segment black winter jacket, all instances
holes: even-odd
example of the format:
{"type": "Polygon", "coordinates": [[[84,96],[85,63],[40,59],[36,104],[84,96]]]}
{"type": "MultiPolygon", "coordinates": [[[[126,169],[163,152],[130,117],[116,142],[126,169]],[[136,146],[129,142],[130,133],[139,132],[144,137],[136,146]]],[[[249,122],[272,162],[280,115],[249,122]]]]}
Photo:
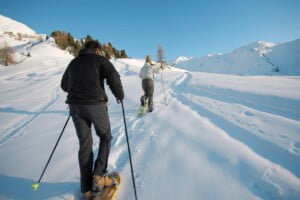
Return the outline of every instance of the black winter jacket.
{"type": "Polygon", "coordinates": [[[96,54],[94,50],[90,49],[84,49],[80,51],[79,56],[72,60],[69,64],[62,78],[61,84],[61,88],[66,92],[68,92],[67,100],[66,103],[71,104],[97,104],[102,102],[104,103],[108,101],[107,95],[106,95],[104,87],[104,78],[106,81],[117,100],[124,100],[124,94],[119,74],[109,60],[103,57],[96,54]]]}

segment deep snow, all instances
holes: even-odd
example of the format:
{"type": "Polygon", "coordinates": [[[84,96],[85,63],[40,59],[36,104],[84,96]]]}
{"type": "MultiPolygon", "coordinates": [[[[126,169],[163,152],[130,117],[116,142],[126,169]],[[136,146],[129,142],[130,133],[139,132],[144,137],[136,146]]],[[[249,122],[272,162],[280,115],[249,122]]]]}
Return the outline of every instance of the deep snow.
{"type": "MultiPolygon", "coordinates": [[[[198,72],[173,68],[163,71],[163,75],[167,98],[167,106],[165,105],[160,76],[155,77],[154,111],[142,117],[137,117],[139,98],[142,94],[141,84],[137,74],[144,63],[144,59],[112,59],[111,61],[120,73],[126,96],[124,103],[128,130],[139,199],[147,200],[222,199],[300,199],[300,191],[300,78],[297,74],[293,76],[246,76],[198,72]]],[[[25,45],[17,50],[17,53],[25,50],[31,53],[33,57],[23,57],[23,61],[15,66],[7,67],[0,67],[0,148],[0,199],[80,199],[79,171],[77,158],[78,142],[72,120],[68,125],[52,160],[46,172],[38,191],[33,192],[31,185],[38,179],[68,115],[68,109],[65,103],[66,95],[59,87],[62,74],[72,57],[67,53],[58,49],[52,40],[37,40],[17,42],[16,48],[25,45]]],[[[108,88],[109,100],[108,106],[112,129],[113,140],[108,169],[121,171],[122,181],[116,200],[134,200],[121,106],[117,103],[108,88]]],[[[95,154],[98,149],[98,140],[93,131],[95,154]]],[[[7,36],[2,35],[2,39],[7,40],[7,36]]]]}

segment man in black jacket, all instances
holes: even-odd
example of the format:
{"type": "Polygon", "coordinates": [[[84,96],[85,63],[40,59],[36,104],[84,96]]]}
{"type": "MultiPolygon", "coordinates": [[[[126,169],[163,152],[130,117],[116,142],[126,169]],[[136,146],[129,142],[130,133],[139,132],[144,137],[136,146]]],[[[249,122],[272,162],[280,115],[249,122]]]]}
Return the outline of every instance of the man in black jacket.
{"type": "Polygon", "coordinates": [[[99,189],[107,185],[112,184],[112,180],[107,176],[105,176],[112,138],[109,117],[107,111],[106,103],[108,99],[104,89],[104,80],[106,80],[111,90],[118,102],[122,101],[124,98],[124,94],[119,74],[109,60],[99,55],[100,53],[100,44],[96,41],[89,41],[79,53],[79,56],[72,60],[68,66],[63,76],[61,83],[61,88],[68,93],[66,104],[69,104],[70,111],[79,141],[80,148],[78,153],[81,177],[81,190],[86,198],[89,198],[92,188],[94,182],[99,189]],[[93,161],[93,143],[91,131],[91,124],[93,124],[97,135],[100,137],[99,151],[95,163],[93,161]]]}

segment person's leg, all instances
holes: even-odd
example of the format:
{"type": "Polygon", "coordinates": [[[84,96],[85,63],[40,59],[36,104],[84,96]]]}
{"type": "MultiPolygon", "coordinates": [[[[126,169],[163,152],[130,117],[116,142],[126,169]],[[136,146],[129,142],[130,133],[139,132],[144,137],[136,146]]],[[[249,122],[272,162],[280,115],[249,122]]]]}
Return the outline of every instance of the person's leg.
{"type": "Polygon", "coordinates": [[[96,161],[95,160],[94,172],[93,174],[97,176],[103,176],[107,171],[108,160],[111,146],[111,142],[112,138],[110,126],[109,117],[107,112],[107,108],[105,104],[101,104],[97,105],[93,105],[93,109],[91,111],[90,109],[91,115],[91,119],[96,131],[96,135],[100,137],[100,141],[98,153],[96,161]]]}
{"type": "Polygon", "coordinates": [[[143,102],[142,105],[143,107],[146,103],[147,104],[148,99],[149,95],[148,93],[149,93],[148,83],[148,79],[143,79],[142,82],[142,86],[144,93],[144,94],[141,98],[141,102],[143,102]]]}
{"type": "Polygon", "coordinates": [[[92,172],[93,168],[93,156],[92,145],[93,143],[91,131],[91,122],[81,114],[83,113],[82,109],[83,110],[82,106],[78,105],[70,105],[70,111],[79,141],[79,150],[78,155],[79,163],[81,178],[81,192],[85,193],[92,190],[93,176],[92,172]]]}
{"type": "Polygon", "coordinates": [[[153,110],[153,94],[149,96],[148,105],[148,112],[152,112],[153,110]]]}
{"type": "Polygon", "coordinates": [[[152,112],[153,108],[153,101],[154,85],[154,81],[150,79],[150,81],[149,79],[147,86],[148,84],[148,112],[152,112]]]}
{"type": "Polygon", "coordinates": [[[141,106],[144,106],[146,103],[146,96],[144,95],[140,97],[141,106]]]}
{"type": "Polygon", "coordinates": [[[104,134],[100,135],[100,141],[99,145],[98,154],[97,158],[95,162],[94,173],[94,175],[101,176],[103,176],[107,171],[108,160],[111,146],[111,141],[112,137],[110,131],[108,131],[107,134],[104,134]]]}

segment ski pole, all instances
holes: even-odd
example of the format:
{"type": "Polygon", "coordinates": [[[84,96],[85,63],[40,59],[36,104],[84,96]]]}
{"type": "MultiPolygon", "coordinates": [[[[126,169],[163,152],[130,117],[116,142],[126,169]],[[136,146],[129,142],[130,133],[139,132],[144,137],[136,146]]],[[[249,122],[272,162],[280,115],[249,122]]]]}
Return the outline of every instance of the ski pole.
{"type": "Polygon", "coordinates": [[[122,99],[121,101],[122,108],[124,123],[125,131],[127,144],[129,157],[131,170],[132,180],[134,188],[135,200],[137,200],[137,194],[135,182],[133,167],[132,162],[131,153],[129,141],[126,122],[125,115],[124,107],[122,99]]]}
{"type": "Polygon", "coordinates": [[[162,70],[161,72],[161,78],[163,89],[164,94],[165,104],[167,105],[166,97],[164,85],[163,77],[162,70]]]}
{"type": "Polygon", "coordinates": [[[45,172],[47,167],[49,166],[47,165],[51,162],[50,161],[59,142],[66,127],[70,118],[70,115],[69,115],[66,122],[65,123],[63,128],[54,147],[46,164],[44,168],[40,177],[36,183],[32,184],[32,186],[35,192],[38,189],[39,185],[40,182],[45,172]]]}

